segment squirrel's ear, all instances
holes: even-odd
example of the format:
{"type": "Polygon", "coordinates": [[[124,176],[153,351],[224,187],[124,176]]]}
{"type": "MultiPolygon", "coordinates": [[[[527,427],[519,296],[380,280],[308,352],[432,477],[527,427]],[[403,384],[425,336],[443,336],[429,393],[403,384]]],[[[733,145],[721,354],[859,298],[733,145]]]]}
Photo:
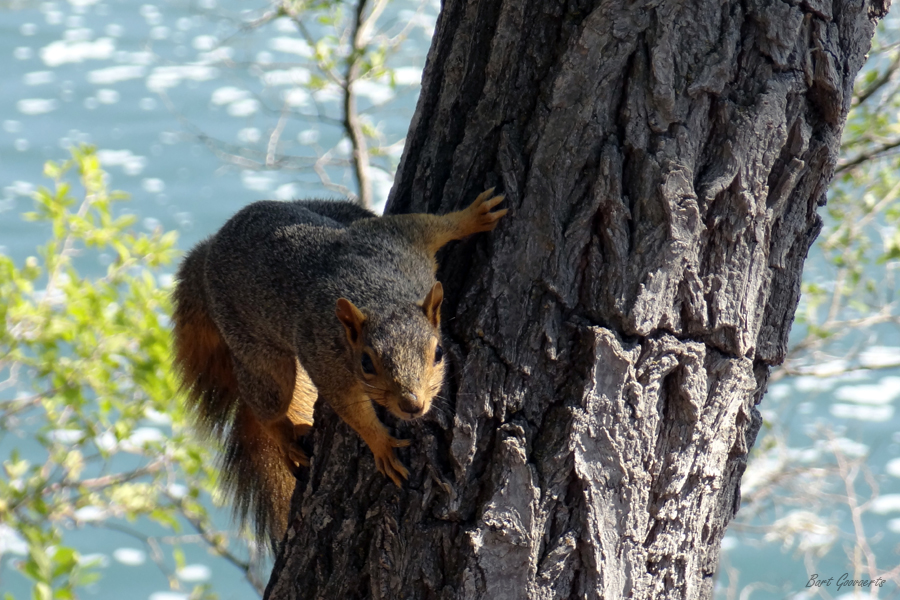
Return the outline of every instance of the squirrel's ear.
{"type": "Polygon", "coordinates": [[[434,327],[439,327],[440,319],[440,308],[443,298],[443,291],[441,282],[436,282],[426,296],[422,305],[426,318],[431,322],[434,327]]]}
{"type": "Polygon", "coordinates": [[[352,345],[356,346],[361,338],[362,332],[362,328],[365,318],[362,312],[351,302],[344,298],[337,299],[335,314],[345,327],[348,340],[352,345]]]}

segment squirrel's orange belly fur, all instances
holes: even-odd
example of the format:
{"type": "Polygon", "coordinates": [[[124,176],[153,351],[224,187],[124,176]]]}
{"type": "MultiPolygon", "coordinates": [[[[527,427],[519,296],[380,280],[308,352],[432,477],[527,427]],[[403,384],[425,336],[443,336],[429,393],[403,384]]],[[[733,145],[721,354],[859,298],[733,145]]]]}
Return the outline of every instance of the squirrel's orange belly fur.
{"type": "Polygon", "coordinates": [[[440,342],[441,283],[434,281],[434,254],[447,242],[494,228],[507,210],[492,210],[504,199],[487,190],[466,209],[445,215],[415,214],[378,217],[351,203],[319,201],[253,204],[236,214],[217,234],[197,245],[186,257],[178,271],[173,314],[175,360],[199,433],[224,444],[220,460],[222,491],[233,500],[234,513],[242,524],[252,516],[258,540],[268,539],[274,548],[284,535],[296,469],[309,463],[297,441],[312,425],[314,403],[321,396],[365,441],[374,454],[376,467],[398,485],[409,474],[393,450],[409,443],[392,437],[376,415],[372,402],[381,404],[401,420],[425,415],[443,380],[443,352],[440,342]]]}

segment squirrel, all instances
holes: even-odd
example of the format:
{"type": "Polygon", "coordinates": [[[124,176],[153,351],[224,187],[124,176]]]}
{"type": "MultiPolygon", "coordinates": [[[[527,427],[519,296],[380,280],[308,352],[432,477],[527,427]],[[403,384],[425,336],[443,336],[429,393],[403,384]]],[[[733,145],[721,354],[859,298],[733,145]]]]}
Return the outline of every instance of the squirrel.
{"type": "Polygon", "coordinates": [[[410,214],[379,216],[349,201],[257,201],[240,210],[217,233],[193,247],[178,269],[173,297],[174,359],[198,433],[222,443],[220,488],[233,501],[234,516],[242,526],[252,518],[257,540],[268,539],[274,550],[284,534],[296,473],[309,462],[298,441],[313,426],[313,407],[320,396],[371,448],[377,469],[399,486],[409,473],[393,451],[410,443],[391,436],[374,411],[373,401],[404,421],[422,417],[443,384],[444,363],[440,332],[441,283],[435,280],[437,251],[450,241],[494,229],[507,209],[493,210],[505,197],[493,195],[493,188],[480,194],[468,208],[444,215],[410,214]]]}

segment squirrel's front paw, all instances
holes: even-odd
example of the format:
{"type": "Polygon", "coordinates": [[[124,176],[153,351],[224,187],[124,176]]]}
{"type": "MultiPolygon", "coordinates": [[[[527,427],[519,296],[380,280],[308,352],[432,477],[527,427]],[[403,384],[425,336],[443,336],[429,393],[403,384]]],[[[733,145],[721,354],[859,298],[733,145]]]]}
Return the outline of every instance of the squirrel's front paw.
{"type": "Polygon", "coordinates": [[[500,218],[507,214],[508,209],[504,209],[493,211],[491,210],[504,200],[505,196],[492,196],[495,188],[490,188],[479,195],[473,203],[464,211],[465,219],[461,226],[466,235],[481,232],[493,230],[497,225],[500,218]]]}
{"type": "Polygon", "coordinates": [[[408,479],[408,471],[399,459],[395,455],[394,448],[408,446],[411,440],[399,440],[389,436],[388,435],[378,447],[372,447],[375,460],[375,464],[378,471],[390,478],[398,487],[402,487],[401,479],[408,479]]]}
{"type": "Polygon", "coordinates": [[[310,463],[308,457],[299,444],[299,440],[296,441],[288,445],[286,449],[289,471],[290,469],[295,477],[298,477],[302,467],[308,467],[310,463]]]}
{"type": "Polygon", "coordinates": [[[309,460],[306,454],[299,445],[299,441],[297,441],[288,448],[289,459],[301,466],[308,467],[309,465],[309,460]]]}

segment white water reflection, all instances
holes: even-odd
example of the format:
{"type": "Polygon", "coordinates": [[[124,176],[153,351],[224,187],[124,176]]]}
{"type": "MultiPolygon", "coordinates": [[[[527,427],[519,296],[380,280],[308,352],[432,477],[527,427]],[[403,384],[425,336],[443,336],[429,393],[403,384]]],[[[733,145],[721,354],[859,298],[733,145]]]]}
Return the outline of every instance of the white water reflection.
{"type": "Polygon", "coordinates": [[[133,79],[143,78],[146,73],[146,68],[142,65],[122,65],[118,66],[108,67],[91,71],[85,76],[90,83],[101,85],[111,85],[133,79]]]}
{"type": "Polygon", "coordinates": [[[58,101],[54,99],[33,98],[19,100],[16,105],[18,112],[27,115],[38,115],[52,112],[58,108],[58,101]]]}
{"type": "Polygon", "coordinates": [[[147,557],[145,551],[135,548],[122,547],[124,548],[118,548],[112,552],[112,558],[123,565],[132,566],[138,566],[145,563],[147,557]]]}
{"type": "Polygon", "coordinates": [[[88,60],[109,60],[115,51],[115,43],[113,39],[108,37],[102,37],[93,42],[80,40],[70,41],[66,39],[53,42],[40,50],[40,57],[46,66],[55,67],[68,63],[78,63],[88,60]]]}

